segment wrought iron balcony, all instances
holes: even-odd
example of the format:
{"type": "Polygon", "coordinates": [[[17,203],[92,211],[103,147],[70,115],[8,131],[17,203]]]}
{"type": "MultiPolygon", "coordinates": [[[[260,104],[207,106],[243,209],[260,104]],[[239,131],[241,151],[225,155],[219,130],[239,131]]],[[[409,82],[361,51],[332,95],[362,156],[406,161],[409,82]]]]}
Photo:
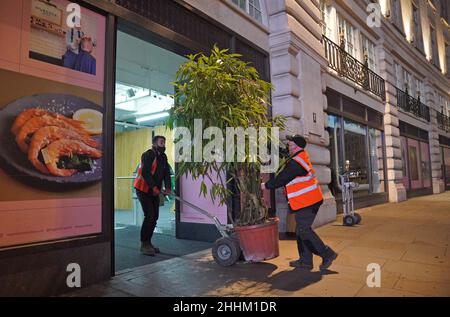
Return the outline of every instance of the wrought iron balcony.
{"type": "Polygon", "coordinates": [[[397,107],[407,112],[414,114],[416,117],[426,119],[429,123],[430,119],[430,111],[429,107],[424,104],[420,101],[420,95],[418,99],[417,99],[409,95],[408,91],[405,92],[396,87],[397,93],[397,107]]]}
{"type": "Polygon", "coordinates": [[[325,36],[323,36],[322,42],[325,48],[325,55],[328,61],[329,67],[337,72],[339,75],[348,79],[355,83],[364,89],[371,92],[385,101],[386,97],[385,88],[385,83],[384,79],[371,70],[370,70],[366,59],[365,63],[362,63],[350,54],[346,52],[343,45],[340,46],[335,43],[325,36]]]}
{"type": "Polygon", "coordinates": [[[442,113],[438,112],[437,113],[437,121],[439,129],[440,129],[448,133],[450,132],[450,117],[442,113]]]}

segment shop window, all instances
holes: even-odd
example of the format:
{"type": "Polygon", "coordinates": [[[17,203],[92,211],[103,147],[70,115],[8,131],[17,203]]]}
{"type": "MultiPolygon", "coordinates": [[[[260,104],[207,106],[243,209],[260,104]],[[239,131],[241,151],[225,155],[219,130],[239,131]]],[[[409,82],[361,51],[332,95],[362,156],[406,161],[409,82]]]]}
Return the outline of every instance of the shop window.
{"type": "Polygon", "coordinates": [[[401,142],[401,146],[402,162],[403,184],[407,190],[410,188],[409,177],[409,162],[408,157],[407,142],[406,137],[401,136],[403,137],[400,137],[401,142]]]}
{"type": "Polygon", "coordinates": [[[355,191],[355,195],[360,196],[376,193],[380,193],[385,192],[384,155],[383,145],[384,143],[384,133],[380,130],[373,128],[369,128],[365,125],[337,116],[328,114],[328,126],[327,130],[330,138],[330,144],[329,148],[331,155],[332,182],[330,185],[330,189],[334,195],[340,195],[341,187],[339,176],[343,174],[348,174],[350,180],[359,184],[359,188],[355,191]]]}
{"type": "Polygon", "coordinates": [[[431,172],[430,155],[430,151],[429,144],[424,142],[420,142],[421,160],[420,159],[421,165],[421,170],[422,174],[423,186],[424,188],[428,188],[431,187],[431,176],[432,178],[431,172]]]}
{"type": "Polygon", "coordinates": [[[418,181],[419,179],[419,175],[418,158],[418,154],[417,147],[413,145],[410,145],[409,148],[409,160],[411,168],[410,171],[411,181],[418,181]]]}
{"type": "Polygon", "coordinates": [[[327,90],[326,94],[327,96],[327,100],[328,108],[333,109],[340,111],[341,110],[340,103],[340,97],[337,93],[333,92],[335,91],[327,90]]]}
{"type": "Polygon", "coordinates": [[[446,147],[445,147],[443,151],[444,151],[444,157],[445,173],[446,185],[449,186],[450,186],[450,148],[446,147]]]}
{"type": "Polygon", "coordinates": [[[331,164],[331,169],[332,171],[330,189],[335,196],[339,191],[340,184],[339,175],[343,173],[343,165],[342,163],[343,159],[343,154],[341,150],[342,146],[341,137],[341,133],[342,129],[341,120],[339,117],[332,115],[328,115],[328,126],[327,130],[329,134],[330,140],[331,164]]]}
{"type": "Polygon", "coordinates": [[[344,166],[344,172],[348,173],[350,180],[359,184],[358,193],[368,194],[369,192],[368,170],[367,141],[367,137],[366,127],[362,125],[347,119],[344,119],[344,153],[345,157],[344,166]]]}
{"type": "Polygon", "coordinates": [[[369,132],[369,147],[371,180],[371,192],[376,193],[385,192],[384,164],[383,145],[383,135],[382,131],[370,127],[369,132]]]}
{"type": "Polygon", "coordinates": [[[380,113],[376,111],[369,108],[367,110],[367,121],[375,126],[379,128],[382,128],[383,126],[383,115],[380,113]]]}
{"type": "Polygon", "coordinates": [[[352,100],[345,98],[343,98],[343,111],[350,114],[357,116],[364,120],[366,119],[366,108],[358,103],[352,100]]]}

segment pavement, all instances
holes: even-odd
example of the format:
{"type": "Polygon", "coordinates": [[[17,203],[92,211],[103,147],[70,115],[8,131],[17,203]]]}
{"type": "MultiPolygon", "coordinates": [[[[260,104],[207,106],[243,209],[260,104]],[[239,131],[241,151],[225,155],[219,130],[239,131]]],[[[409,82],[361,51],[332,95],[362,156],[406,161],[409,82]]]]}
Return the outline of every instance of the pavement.
{"type": "Polygon", "coordinates": [[[261,297],[284,296],[292,297],[303,296],[363,296],[450,296],[450,191],[442,194],[419,197],[397,204],[383,204],[359,210],[363,220],[360,225],[353,227],[342,227],[342,216],[338,216],[337,221],[316,230],[326,243],[340,254],[328,271],[324,272],[319,271],[320,258],[315,258],[315,269],[311,272],[290,268],[287,263],[297,257],[295,240],[280,240],[280,257],[261,263],[240,263],[228,268],[219,267],[213,260],[209,250],[199,252],[129,270],[102,284],[91,286],[65,296],[171,296],[175,297],[192,296],[248,296],[261,297]],[[367,269],[373,262],[381,267],[381,284],[373,289],[366,284],[370,273],[367,269]]]}

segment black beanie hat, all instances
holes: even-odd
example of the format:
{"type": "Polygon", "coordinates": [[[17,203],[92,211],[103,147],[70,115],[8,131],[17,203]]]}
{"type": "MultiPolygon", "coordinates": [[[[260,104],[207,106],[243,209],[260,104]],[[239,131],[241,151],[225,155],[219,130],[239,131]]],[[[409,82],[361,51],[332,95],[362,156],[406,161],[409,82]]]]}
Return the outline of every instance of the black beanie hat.
{"type": "Polygon", "coordinates": [[[297,135],[289,135],[285,138],[288,140],[293,142],[298,146],[302,148],[305,148],[307,144],[305,138],[300,135],[296,134],[297,135]]]}

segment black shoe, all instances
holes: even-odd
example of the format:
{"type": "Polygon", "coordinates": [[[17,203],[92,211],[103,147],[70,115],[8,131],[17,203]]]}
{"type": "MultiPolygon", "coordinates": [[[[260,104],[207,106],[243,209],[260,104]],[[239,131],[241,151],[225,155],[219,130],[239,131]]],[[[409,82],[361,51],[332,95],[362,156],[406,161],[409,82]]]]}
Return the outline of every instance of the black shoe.
{"type": "Polygon", "coordinates": [[[339,255],[330,248],[329,247],[326,254],[323,258],[322,264],[319,266],[320,270],[325,270],[329,268],[337,257],[339,255]]]}
{"type": "Polygon", "coordinates": [[[289,265],[292,267],[303,269],[310,271],[313,269],[313,264],[311,263],[306,263],[301,260],[297,260],[289,262],[289,265]]]}
{"type": "Polygon", "coordinates": [[[160,249],[156,247],[155,248],[152,244],[152,246],[156,254],[159,254],[160,253],[160,249]]]}
{"type": "Polygon", "coordinates": [[[150,244],[146,243],[141,243],[141,247],[140,250],[142,254],[149,256],[155,256],[155,252],[156,253],[154,249],[150,244]]]}

